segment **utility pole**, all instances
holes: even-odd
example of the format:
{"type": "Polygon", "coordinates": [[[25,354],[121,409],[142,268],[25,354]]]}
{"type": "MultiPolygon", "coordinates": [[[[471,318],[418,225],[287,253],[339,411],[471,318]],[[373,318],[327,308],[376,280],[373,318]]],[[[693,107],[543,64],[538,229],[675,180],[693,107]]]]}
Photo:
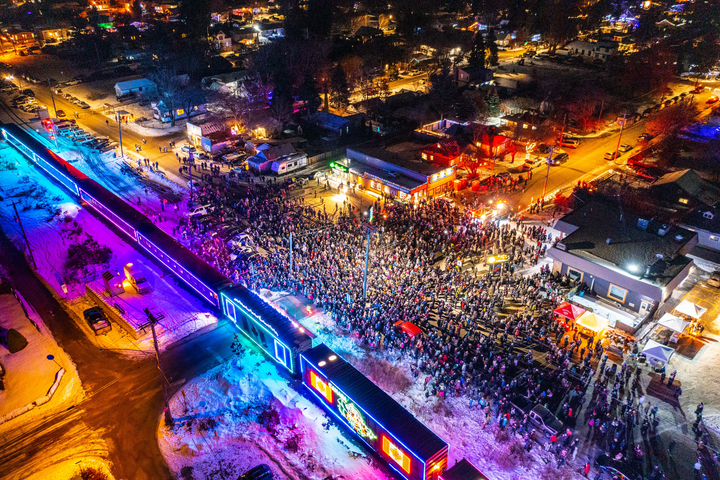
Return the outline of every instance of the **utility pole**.
{"type": "Polygon", "coordinates": [[[48,81],[48,85],[50,90],[50,94],[52,102],[55,115],[55,118],[57,118],[57,110],[56,106],[52,89],[52,84],[51,86],[50,78],[48,78],[47,81],[48,81]]]}
{"type": "Polygon", "coordinates": [[[623,120],[621,125],[621,129],[618,140],[615,153],[614,155],[613,162],[617,159],[623,131],[626,123],[626,114],[623,114],[623,120]]]}
{"type": "Polygon", "coordinates": [[[16,207],[17,203],[14,201],[10,204],[13,206],[16,216],[18,222],[20,226],[22,234],[27,246],[28,252],[34,268],[37,270],[37,266],[32,250],[30,243],[28,239],[25,231],[20,217],[18,211],[16,207]]]}
{"type": "Polygon", "coordinates": [[[368,224],[364,224],[363,227],[365,231],[366,239],[366,250],[365,263],[363,285],[363,296],[364,302],[366,302],[367,296],[367,278],[369,266],[369,258],[370,238],[377,230],[376,228],[368,224]]]}
{"type": "Polygon", "coordinates": [[[292,232],[290,232],[289,237],[289,268],[290,274],[292,274],[293,268],[293,236],[292,232]]]}
{"type": "Polygon", "coordinates": [[[122,120],[119,114],[119,113],[116,112],[116,120],[118,124],[119,136],[119,141],[121,152],[121,158],[124,158],[123,144],[122,137],[121,126],[122,120]]]}
{"type": "Polygon", "coordinates": [[[164,318],[164,314],[160,314],[156,316],[151,312],[149,308],[144,308],[143,311],[146,315],[149,321],[152,333],[157,365],[160,372],[161,381],[163,388],[165,402],[164,413],[166,426],[172,426],[174,422],[170,410],[166,378],[161,365],[158,343],[156,334],[155,325],[158,321],[164,318]]]}

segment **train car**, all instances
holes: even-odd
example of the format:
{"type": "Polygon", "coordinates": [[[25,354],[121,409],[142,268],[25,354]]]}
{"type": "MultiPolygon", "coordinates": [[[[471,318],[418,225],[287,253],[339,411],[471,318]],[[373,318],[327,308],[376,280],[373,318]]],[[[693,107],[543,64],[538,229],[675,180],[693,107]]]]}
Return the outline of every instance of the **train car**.
{"type": "Polygon", "coordinates": [[[48,149],[40,142],[16,125],[12,124],[4,124],[1,128],[4,139],[54,179],[65,187],[76,196],[79,196],[79,188],[77,182],[88,178],[85,174],[80,171],[48,149]]]}
{"type": "Polygon", "coordinates": [[[298,374],[298,355],[302,352],[309,350],[312,346],[314,335],[300,325],[283,315],[253,292],[241,285],[237,285],[221,292],[223,313],[235,323],[238,328],[273,359],[284,367],[292,374],[298,374]]]}
{"type": "Polygon", "coordinates": [[[436,480],[447,465],[448,445],[381,389],[323,343],[300,355],[300,366],[303,384],[317,397],[321,404],[406,480],[436,480]]]}
{"type": "Polygon", "coordinates": [[[147,217],[126,202],[94,180],[88,178],[79,182],[79,197],[85,204],[89,206],[113,224],[120,230],[130,237],[133,241],[137,241],[137,230],[140,225],[152,224],[147,217]]]}
{"type": "Polygon", "coordinates": [[[233,284],[230,280],[200,258],[169,235],[153,224],[149,222],[138,227],[137,238],[138,244],[151,254],[192,288],[202,297],[216,308],[220,309],[220,292],[233,284]]]}

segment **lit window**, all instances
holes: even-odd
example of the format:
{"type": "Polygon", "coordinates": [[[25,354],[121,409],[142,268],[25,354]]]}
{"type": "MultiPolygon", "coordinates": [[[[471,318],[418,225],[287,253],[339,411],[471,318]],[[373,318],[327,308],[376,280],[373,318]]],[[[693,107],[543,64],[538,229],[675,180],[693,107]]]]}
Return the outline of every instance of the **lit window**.
{"type": "Polygon", "coordinates": [[[310,371],[310,378],[312,387],[318,392],[326,399],[328,403],[332,404],[333,398],[332,390],[325,381],[321,380],[313,371],[310,371]]]}
{"type": "Polygon", "coordinates": [[[688,204],[688,199],[684,198],[680,198],[678,201],[683,204],[688,204]]]}
{"type": "Polygon", "coordinates": [[[711,236],[709,237],[710,241],[717,243],[720,243],[720,237],[716,236],[711,236]]]}
{"type": "Polygon", "coordinates": [[[383,435],[382,440],[382,450],[385,454],[402,468],[405,472],[409,474],[411,467],[411,463],[410,458],[387,437],[383,435]]]}
{"type": "Polygon", "coordinates": [[[611,284],[610,285],[607,295],[608,297],[617,301],[621,303],[624,303],[627,294],[627,290],[621,288],[615,285],[611,284]]]}

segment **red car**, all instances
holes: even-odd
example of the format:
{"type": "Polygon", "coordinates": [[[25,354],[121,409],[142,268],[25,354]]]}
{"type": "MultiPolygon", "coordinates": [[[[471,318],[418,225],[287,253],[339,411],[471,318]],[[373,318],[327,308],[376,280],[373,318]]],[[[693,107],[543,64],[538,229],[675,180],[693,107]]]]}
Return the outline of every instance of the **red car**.
{"type": "Polygon", "coordinates": [[[718,102],[719,99],[718,96],[714,95],[710,97],[709,98],[706,102],[708,104],[713,104],[717,102],[718,102]]]}

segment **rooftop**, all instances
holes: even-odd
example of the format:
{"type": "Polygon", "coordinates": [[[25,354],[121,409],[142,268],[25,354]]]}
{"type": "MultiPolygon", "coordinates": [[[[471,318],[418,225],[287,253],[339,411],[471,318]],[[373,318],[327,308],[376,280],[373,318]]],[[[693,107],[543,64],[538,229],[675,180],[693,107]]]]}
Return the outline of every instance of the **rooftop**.
{"type": "MultiPolygon", "coordinates": [[[[696,237],[690,230],[674,226],[663,225],[648,219],[642,219],[634,213],[623,211],[616,207],[594,202],[590,202],[561,218],[560,222],[576,228],[557,245],[559,249],[592,262],[621,270],[625,275],[637,276],[644,282],[664,287],[692,261],[679,252],[696,237]],[[644,230],[638,225],[645,225],[644,230]]],[[[561,225],[561,230],[569,230],[561,225]]]]}
{"type": "Polygon", "coordinates": [[[663,175],[650,185],[651,190],[656,187],[670,184],[674,184],[695,199],[707,205],[714,205],[720,202],[720,188],[704,180],[694,171],[690,169],[685,169],[663,175]]]}
{"type": "MultiPolygon", "coordinates": [[[[395,151],[379,147],[370,146],[366,147],[353,147],[352,150],[367,156],[372,157],[387,163],[419,173],[426,176],[431,176],[445,169],[445,167],[437,167],[428,163],[413,159],[415,152],[414,150],[412,155],[408,155],[408,150],[395,149],[395,151]]],[[[418,150],[423,147],[418,144],[418,150]]]]}

